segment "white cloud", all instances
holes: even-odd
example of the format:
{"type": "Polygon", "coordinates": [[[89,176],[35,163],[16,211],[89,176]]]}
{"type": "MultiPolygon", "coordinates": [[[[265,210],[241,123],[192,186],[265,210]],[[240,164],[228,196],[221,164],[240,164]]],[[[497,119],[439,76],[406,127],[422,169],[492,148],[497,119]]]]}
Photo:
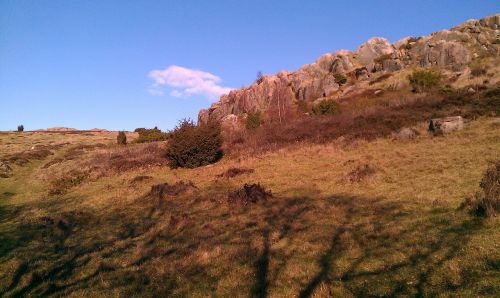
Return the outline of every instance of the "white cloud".
{"type": "Polygon", "coordinates": [[[172,65],[163,70],[153,70],[148,73],[149,78],[153,80],[153,83],[148,92],[153,95],[163,95],[162,87],[166,86],[173,89],[169,94],[175,97],[179,97],[195,95],[202,95],[214,100],[215,100],[223,94],[229,93],[233,88],[220,86],[221,78],[213,74],[199,70],[191,69],[173,65],[172,65]]]}

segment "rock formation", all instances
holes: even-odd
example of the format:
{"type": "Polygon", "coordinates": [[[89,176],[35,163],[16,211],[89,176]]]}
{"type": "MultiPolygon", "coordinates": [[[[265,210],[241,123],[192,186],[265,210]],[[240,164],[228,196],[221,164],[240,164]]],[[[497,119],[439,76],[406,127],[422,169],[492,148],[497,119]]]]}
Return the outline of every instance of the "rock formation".
{"type": "Polygon", "coordinates": [[[259,111],[266,112],[272,109],[284,109],[291,106],[296,106],[301,100],[312,104],[326,98],[342,98],[354,92],[360,92],[365,89],[371,77],[394,73],[410,68],[419,67],[437,67],[443,72],[454,73],[465,72],[474,60],[487,56],[500,57],[500,13],[480,20],[470,20],[452,29],[439,31],[427,36],[417,38],[408,37],[391,44],[387,39],[379,37],[372,38],[362,45],[354,52],[342,50],[320,56],[314,63],[302,66],[298,71],[292,72],[283,71],[277,74],[264,76],[247,87],[232,91],[228,94],[221,96],[220,100],[210,107],[199,112],[198,120],[201,124],[210,121],[221,121],[222,119],[230,125],[234,124],[237,116],[243,116],[250,112],[259,111]],[[342,86],[334,79],[340,74],[348,78],[347,86],[342,86]]]}

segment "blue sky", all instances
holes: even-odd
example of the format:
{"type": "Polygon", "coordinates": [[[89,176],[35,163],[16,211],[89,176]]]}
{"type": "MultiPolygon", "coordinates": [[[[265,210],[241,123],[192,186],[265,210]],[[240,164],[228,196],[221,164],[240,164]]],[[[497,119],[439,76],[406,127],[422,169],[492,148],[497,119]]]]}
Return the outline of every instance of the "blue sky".
{"type": "Polygon", "coordinates": [[[500,2],[475,0],[431,1],[221,1],[114,1],[0,0],[0,130],[11,130],[22,124],[28,129],[62,126],[86,129],[98,127],[115,130],[157,126],[163,129],[170,129],[182,118],[196,118],[199,109],[208,107],[221,92],[247,85],[255,80],[257,71],[272,73],[282,70],[295,70],[304,64],[313,62],[319,55],[344,48],[353,50],[370,37],[382,36],[394,41],[408,35],[418,36],[457,25],[468,19],[479,18],[500,12],[500,2]]]}

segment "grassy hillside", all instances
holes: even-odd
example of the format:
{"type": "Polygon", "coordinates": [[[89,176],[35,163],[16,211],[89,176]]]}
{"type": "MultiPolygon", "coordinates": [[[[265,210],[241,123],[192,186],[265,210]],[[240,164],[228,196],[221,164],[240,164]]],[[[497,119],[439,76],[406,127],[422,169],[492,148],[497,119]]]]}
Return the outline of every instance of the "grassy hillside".
{"type": "Polygon", "coordinates": [[[415,127],[422,133],[414,140],[403,141],[381,136],[369,141],[339,139],[321,144],[300,143],[260,154],[225,158],[216,164],[195,169],[169,170],[162,162],[162,144],[132,144],[125,147],[114,145],[117,136],[109,133],[0,133],[0,153],[3,158],[19,154],[29,162],[13,166],[13,177],[0,179],[0,296],[10,297],[47,295],[80,297],[97,296],[177,296],[268,297],[435,296],[498,296],[500,292],[500,218],[479,219],[459,209],[460,204],[479,189],[479,182],[488,164],[500,157],[500,122],[498,118],[481,117],[468,123],[465,129],[440,137],[432,137],[426,133],[426,123],[418,122],[415,127]],[[273,199],[244,206],[226,201],[228,192],[238,189],[245,183],[259,183],[273,194],[273,199]],[[161,197],[149,194],[152,185],[165,182],[171,185],[181,180],[192,181],[195,187],[172,188],[161,197]],[[223,174],[232,168],[250,170],[231,178],[223,174]],[[53,154],[27,155],[25,151],[49,150],[53,154]]]}

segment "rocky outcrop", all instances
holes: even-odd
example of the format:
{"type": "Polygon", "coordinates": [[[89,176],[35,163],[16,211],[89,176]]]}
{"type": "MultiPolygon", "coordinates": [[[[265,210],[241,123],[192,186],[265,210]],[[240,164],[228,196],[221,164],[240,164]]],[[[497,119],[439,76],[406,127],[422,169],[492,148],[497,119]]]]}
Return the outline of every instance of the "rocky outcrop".
{"type": "Polygon", "coordinates": [[[372,76],[387,73],[393,73],[411,67],[438,67],[444,72],[464,72],[476,58],[488,56],[500,57],[500,13],[480,20],[471,20],[449,30],[443,30],[420,38],[408,37],[404,38],[392,44],[386,39],[381,37],[372,38],[362,45],[354,52],[343,50],[322,55],[314,63],[305,65],[295,72],[289,72],[283,71],[277,74],[264,76],[250,85],[241,89],[232,91],[228,94],[223,96],[209,108],[200,111],[198,121],[204,123],[208,121],[222,121],[234,124],[236,118],[249,112],[258,111],[267,112],[274,109],[284,109],[290,107],[296,107],[300,101],[312,102],[328,98],[339,98],[350,95],[363,92],[372,76]],[[340,73],[348,79],[346,85],[341,86],[336,79],[340,73]]]}
{"type": "Polygon", "coordinates": [[[448,133],[453,131],[462,129],[464,126],[464,121],[462,117],[460,116],[453,116],[451,117],[439,118],[431,119],[429,122],[429,131],[437,135],[448,133]]]}

